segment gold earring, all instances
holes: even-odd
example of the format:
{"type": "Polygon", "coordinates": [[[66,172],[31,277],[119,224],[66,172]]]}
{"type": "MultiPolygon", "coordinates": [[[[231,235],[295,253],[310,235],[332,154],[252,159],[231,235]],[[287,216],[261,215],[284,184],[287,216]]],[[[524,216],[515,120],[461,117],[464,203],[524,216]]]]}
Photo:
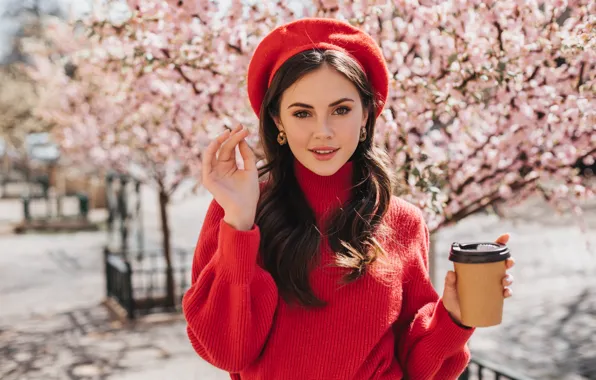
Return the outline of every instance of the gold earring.
{"type": "Polygon", "coordinates": [[[287,137],[284,131],[280,131],[277,137],[277,141],[279,144],[280,145],[285,145],[287,142],[287,137]]]}
{"type": "Polygon", "coordinates": [[[367,132],[365,127],[362,127],[360,131],[360,136],[359,140],[360,142],[364,142],[366,140],[367,136],[367,132]]]}

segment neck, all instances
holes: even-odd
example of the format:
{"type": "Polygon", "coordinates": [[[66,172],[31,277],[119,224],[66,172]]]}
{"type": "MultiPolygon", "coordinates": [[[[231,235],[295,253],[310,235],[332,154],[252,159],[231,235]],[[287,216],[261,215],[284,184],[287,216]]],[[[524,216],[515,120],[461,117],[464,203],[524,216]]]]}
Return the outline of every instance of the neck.
{"type": "Polygon", "coordinates": [[[297,181],[303,192],[308,203],[313,210],[318,221],[327,213],[335,210],[343,205],[349,200],[353,183],[353,165],[352,161],[348,161],[335,173],[329,176],[322,176],[313,172],[302,164],[296,159],[294,159],[294,170],[297,181]]]}

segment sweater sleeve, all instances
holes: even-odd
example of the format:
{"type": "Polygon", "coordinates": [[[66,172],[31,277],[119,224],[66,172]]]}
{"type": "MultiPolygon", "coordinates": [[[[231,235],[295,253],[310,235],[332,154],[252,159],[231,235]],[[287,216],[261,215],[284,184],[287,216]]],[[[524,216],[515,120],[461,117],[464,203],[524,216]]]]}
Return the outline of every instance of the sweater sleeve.
{"type": "Polygon", "coordinates": [[[182,303],[183,312],[187,322],[187,333],[194,350],[205,360],[219,368],[232,373],[239,372],[255,360],[260,354],[268,336],[277,304],[278,294],[277,288],[270,274],[258,266],[257,262],[260,240],[260,230],[255,224],[250,231],[238,231],[223,221],[224,210],[213,200],[208,210],[200,233],[193,260],[191,286],[185,294],[182,303]]]}
{"type": "Polygon", "coordinates": [[[404,270],[406,274],[403,286],[403,299],[402,310],[394,328],[397,343],[396,352],[407,378],[411,380],[456,379],[464,371],[470,360],[470,353],[466,344],[474,330],[457,325],[449,314],[431,283],[428,270],[429,231],[422,217],[417,217],[410,234],[411,243],[414,250],[410,260],[404,270]]]}

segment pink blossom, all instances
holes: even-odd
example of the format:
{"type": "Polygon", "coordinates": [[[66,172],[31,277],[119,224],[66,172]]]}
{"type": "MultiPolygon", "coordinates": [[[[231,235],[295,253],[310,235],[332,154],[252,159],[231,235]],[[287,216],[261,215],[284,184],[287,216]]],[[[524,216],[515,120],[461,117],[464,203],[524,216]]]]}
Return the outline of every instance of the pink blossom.
{"type": "MultiPolygon", "coordinates": [[[[395,168],[402,168],[407,162],[417,167],[404,180],[409,192],[403,196],[423,208],[431,228],[437,228],[455,219],[462,210],[479,209],[496,199],[511,202],[527,197],[541,183],[563,179],[580,187],[553,190],[553,197],[588,196],[595,189],[569,169],[581,157],[587,165],[594,162],[596,101],[592,95],[596,82],[593,63],[596,58],[594,3],[586,0],[524,1],[507,0],[491,1],[469,0],[432,1],[402,0],[376,0],[360,1],[317,0],[304,5],[304,16],[335,17],[353,22],[377,40],[393,76],[386,109],[376,125],[375,140],[388,148],[395,168]],[[568,6],[571,15],[561,27],[551,22],[552,14],[558,15],[568,6]],[[430,185],[440,186],[439,200],[433,201],[429,191],[430,185]],[[562,56],[566,64],[557,65],[562,56]]],[[[65,77],[63,63],[51,59],[46,46],[29,44],[35,65],[29,72],[38,85],[42,105],[36,112],[55,123],[65,149],[72,157],[92,158],[100,165],[122,165],[117,161],[132,162],[149,174],[154,166],[173,168],[175,173],[162,178],[171,189],[186,176],[199,181],[201,153],[215,133],[240,122],[254,129],[258,123],[244,96],[246,67],[257,44],[273,27],[297,18],[282,2],[258,2],[253,6],[234,0],[229,10],[221,10],[217,2],[206,0],[127,0],[131,14],[112,25],[96,22],[109,18],[109,9],[99,4],[87,24],[100,38],[75,37],[68,25],[56,19],[49,23],[48,34],[54,43],[55,53],[77,64],[77,78],[65,77]]],[[[254,133],[251,143],[258,144],[254,133]]]]}

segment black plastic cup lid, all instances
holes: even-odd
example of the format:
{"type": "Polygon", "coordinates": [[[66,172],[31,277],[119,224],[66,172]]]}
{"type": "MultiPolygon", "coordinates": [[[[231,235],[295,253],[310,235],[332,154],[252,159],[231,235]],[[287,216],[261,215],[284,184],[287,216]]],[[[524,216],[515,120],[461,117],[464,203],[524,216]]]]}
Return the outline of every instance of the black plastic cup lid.
{"type": "Polygon", "coordinates": [[[478,242],[474,243],[452,243],[449,260],[453,262],[464,263],[471,263],[475,264],[499,262],[510,258],[510,252],[508,247],[503,244],[488,242],[478,242]]]}

